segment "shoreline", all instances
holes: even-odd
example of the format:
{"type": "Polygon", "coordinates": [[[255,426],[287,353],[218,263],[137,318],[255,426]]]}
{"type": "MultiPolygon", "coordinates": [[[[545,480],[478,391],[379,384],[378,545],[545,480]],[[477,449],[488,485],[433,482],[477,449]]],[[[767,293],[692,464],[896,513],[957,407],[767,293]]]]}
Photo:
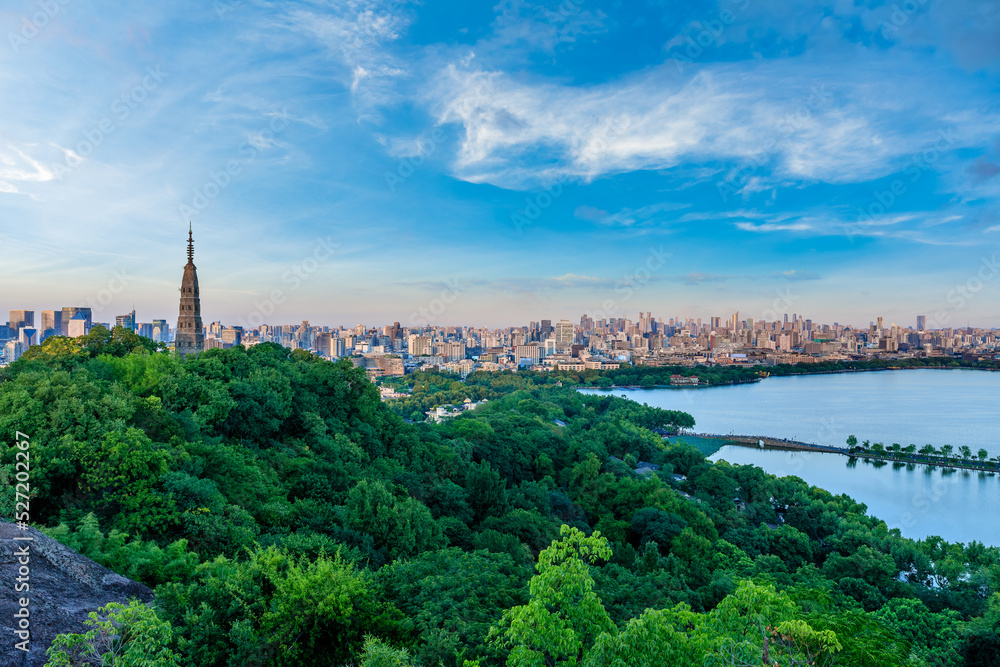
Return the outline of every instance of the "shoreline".
{"type": "MultiPolygon", "coordinates": [[[[689,433],[691,437],[719,440],[731,445],[761,450],[784,451],[803,451],[819,453],[844,455],[850,459],[859,459],[906,465],[920,465],[947,470],[966,470],[985,473],[1000,473],[1000,463],[966,459],[945,461],[918,454],[908,455],[898,458],[889,454],[880,454],[869,452],[852,452],[846,448],[814,444],[762,436],[750,436],[689,433]]],[[[684,435],[678,435],[679,439],[684,435]]]]}
{"type": "Polygon", "coordinates": [[[765,377],[758,377],[713,384],[684,385],[660,384],[650,386],[632,385],[613,385],[605,387],[585,384],[572,384],[572,388],[611,391],[619,389],[634,390],[665,389],[699,389],[757,383],[767,379],[789,377],[831,374],[921,370],[941,370],[945,371],[960,370],[995,372],[1000,372],[1000,368],[993,368],[970,366],[947,366],[941,365],[929,366],[909,366],[883,368],[850,368],[795,372],[783,374],[770,374],[765,377]]]}

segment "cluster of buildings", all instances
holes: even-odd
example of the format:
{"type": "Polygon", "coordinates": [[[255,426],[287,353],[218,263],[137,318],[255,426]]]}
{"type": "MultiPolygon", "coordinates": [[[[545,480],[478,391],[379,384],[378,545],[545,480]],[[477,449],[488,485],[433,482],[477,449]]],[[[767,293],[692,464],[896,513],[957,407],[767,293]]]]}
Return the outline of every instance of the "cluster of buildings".
{"type": "MultiPolygon", "coordinates": [[[[434,368],[464,376],[475,370],[561,369],[578,371],[617,368],[623,363],[638,365],[755,364],[768,365],[838,359],[898,359],[923,356],[996,356],[1000,331],[970,327],[928,331],[918,327],[886,326],[880,318],[866,328],[815,323],[794,314],[779,321],[763,321],[713,318],[709,320],[655,319],[643,312],[636,321],[626,318],[594,320],[585,315],[578,322],[541,320],[524,326],[495,329],[463,326],[405,327],[398,322],[379,327],[357,326],[351,328],[313,325],[306,321],[296,324],[262,325],[253,329],[213,322],[203,328],[193,286],[181,297],[188,300],[174,330],[163,320],[137,324],[134,311],[117,317],[114,324],[174,347],[181,354],[216,348],[274,342],[291,349],[305,349],[331,360],[348,357],[372,376],[400,376],[415,370],[434,368]]],[[[65,308],[60,311],[43,311],[37,328],[33,311],[10,310],[10,321],[0,329],[5,361],[13,361],[22,351],[52,335],[81,336],[92,326],[89,308],[65,308]]]]}
{"type": "Polygon", "coordinates": [[[166,320],[154,320],[149,323],[137,323],[134,310],[128,314],[116,316],[114,323],[106,322],[93,323],[93,313],[91,307],[64,307],[57,310],[42,310],[37,313],[33,310],[10,310],[8,322],[0,326],[0,363],[12,363],[32,345],[38,345],[51,336],[65,336],[74,338],[86,335],[97,323],[110,330],[114,326],[122,326],[141,335],[156,341],[169,342],[172,338],[170,328],[166,320]]]}
{"type": "MultiPolygon", "coordinates": [[[[926,317],[918,316],[915,328],[886,324],[881,317],[865,328],[839,324],[819,324],[795,314],[771,321],[741,318],[737,312],[727,319],[655,318],[651,312],[640,312],[637,321],[622,317],[594,319],[584,314],[578,322],[542,320],[523,326],[495,329],[466,326],[401,326],[399,322],[375,328],[360,324],[352,328],[311,325],[307,320],[298,324],[262,325],[255,328],[225,325],[217,321],[203,326],[192,234],[189,227],[188,260],[183,273],[177,325],[173,331],[164,319],[138,324],[134,309],[104,327],[120,326],[153,340],[163,342],[183,356],[208,349],[273,342],[292,349],[305,349],[331,360],[348,357],[372,376],[400,376],[418,369],[437,369],[465,376],[476,370],[558,369],[575,371],[618,369],[622,363],[649,366],[801,363],[823,360],[894,359],[922,356],[958,356],[971,359],[998,355],[998,330],[968,327],[926,330],[926,317]]],[[[87,334],[93,325],[90,307],[69,307],[41,311],[37,324],[33,310],[10,310],[8,322],[0,327],[0,364],[13,363],[27,348],[55,335],[77,337],[87,334]]],[[[678,384],[692,381],[677,375],[678,384]]]]}

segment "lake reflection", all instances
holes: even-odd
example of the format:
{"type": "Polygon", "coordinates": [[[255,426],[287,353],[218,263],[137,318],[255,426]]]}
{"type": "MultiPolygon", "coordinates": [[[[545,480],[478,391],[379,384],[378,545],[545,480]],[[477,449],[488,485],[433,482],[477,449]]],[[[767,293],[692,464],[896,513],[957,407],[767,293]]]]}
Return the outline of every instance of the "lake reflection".
{"type": "MultiPolygon", "coordinates": [[[[873,442],[943,446],[986,448],[991,457],[1000,454],[1000,373],[966,370],[933,370],[927,369],[768,378],[758,383],[725,387],[610,391],[653,406],[689,412],[696,419],[696,432],[723,434],[761,435],[843,447],[849,434],[873,442]]],[[[776,475],[794,475],[834,493],[845,493],[868,506],[870,512],[909,537],[920,538],[936,534],[950,541],[979,541],[1000,547],[1000,476],[967,471],[944,472],[921,465],[853,462],[844,456],[804,452],[765,451],[741,447],[727,447],[711,458],[756,465],[776,475]]]]}
{"type": "Polygon", "coordinates": [[[843,493],[866,505],[869,513],[885,521],[890,528],[899,528],[904,536],[917,539],[936,534],[952,542],[980,541],[988,545],[1000,546],[1000,523],[997,519],[997,512],[1000,507],[1000,475],[965,471],[944,472],[939,468],[911,464],[902,466],[884,465],[878,468],[861,460],[833,454],[763,450],[746,447],[727,446],[711,457],[714,461],[725,460],[733,464],[752,464],[779,476],[794,475],[813,485],[837,494],[843,493]]]}

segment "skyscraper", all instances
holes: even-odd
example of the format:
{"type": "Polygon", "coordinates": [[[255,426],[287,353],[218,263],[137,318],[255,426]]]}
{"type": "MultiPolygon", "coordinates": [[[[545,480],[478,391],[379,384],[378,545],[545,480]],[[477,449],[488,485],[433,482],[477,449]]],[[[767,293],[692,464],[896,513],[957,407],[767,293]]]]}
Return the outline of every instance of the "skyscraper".
{"type": "Polygon", "coordinates": [[[34,311],[28,310],[9,310],[9,326],[12,330],[16,331],[23,327],[34,327],[34,311]]]}
{"type": "Polygon", "coordinates": [[[193,354],[204,350],[204,332],[201,318],[199,288],[196,267],[193,261],[193,240],[191,227],[189,223],[188,256],[188,261],[184,268],[184,272],[182,280],[179,314],[175,340],[175,350],[182,357],[188,354],[193,354]]]}
{"type": "Polygon", "coordinates": [[[574,341],[574,325],[566,319],[562,319],[556,324],[555,331],[555,337],[557,346],[570,346],[574,341]]]}
{"type": "Polygon", "coordinates": [[[89,333],[92,323],[92,310],[88,307],[63,307],[61,310],[61,335],[68,336],[72,336],[69,332],[69,322],[78,314],[83,314],[85,323],[84,327],[89,333]]]}
{"type": "Polygon", "coordinates": [[[62,311],[49,310],[41,312],[41,338],[62,334],[62,311]]]}
{"type": "Polygon", "coordinates": [[[169,342],[169,327],[167,324],[166,320],[160,319],[154,319],[152,322],[152,339],[156,341],[165,343],[169,342]]]}
{"type": "Polygon", "coordinates": [[[136,328],[136,321],[135,310],[133,309],[130,313],[116,316],[116,326],[121,326],[133,333],[136,328]]]}
{"type": "Polygon", "coordinates": [[[918,331],[926,331],[926,316],[922,315],[917,316],[917,325],[916,327],[918,331]]]}

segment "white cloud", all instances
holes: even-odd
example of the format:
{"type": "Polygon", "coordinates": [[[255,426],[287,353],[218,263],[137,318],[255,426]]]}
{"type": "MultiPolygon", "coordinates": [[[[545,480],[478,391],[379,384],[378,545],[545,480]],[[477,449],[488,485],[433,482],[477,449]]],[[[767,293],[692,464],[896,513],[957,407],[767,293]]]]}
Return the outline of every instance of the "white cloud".
{"type": "Polygon", "coordinates": [[[669,65],[619,81],[589,86],[575,86],[518,79],[500,72],[450,65],[438,77],[436,115],[440,123],[459,123],[466,132],[452,169],[459,178],[517,189],[560,178],[590,180],[605,175],[719,160],[738,164],[742,187],[766,188],[748,179],[775,180],[789,179],[842,183],[870,180],[902,168],[904,157],[933,145],[938,135],[931,128],[950,129],[954,142],[948,150],[982,143],[1000,127],[1000,116],[966,110],[958,116],[944,96],[956,93],[950,89],[933,92],[936,82],[890,75],[901,65],[919,66],[918,61],[894,62],[883,71],[855,71],[852,62],[830,64],[824,68],[829,77],[818,85],[815,65],[785,60],[708,66],[685,80],[669,65]]]}
{"type": "Polygon", "coordinates": [[[35,148],[33,144],[19,147],[12,144],[0,147],[0,192],[14,194],[22,193],[18,184],[31,183],[40,183],[53,180],[56,176],[51,169],[43,164],[37,159],[28,154],[27,150],[35,148]]]}
{"type": "Polygon", "coordinates": [[[691,207],[691,203],[669,202],[664,202],[634,209],[630,208],[625,208],[614,214],[586,205],[577,207],[574,214],[579,219],[591,221],[611,226],[628,227],[664,221],[660,214],[680,210],[691,207]]]}
{"type": "Polygon", "coordinates": [[[388,47],[402,36],[410,22],[408,7],[409,3],[404,1],[348,0],[344,2],[331,2],[315,9],[293,9],[287,13],[287,25],[296,32],[308,34],[325,46],[343,66],[342,81],[366,107],[390,102],[395,79],[406,74],[406,69],[388,47]]]}
{"type": "Polygon", "coordinates": [[[784,224],[763,222],[764,223],[737,222],[734,226],[743,231],[765,233],[788,231],[814,231],[816,228],[809,224],[800,222],[784,224]]]}

